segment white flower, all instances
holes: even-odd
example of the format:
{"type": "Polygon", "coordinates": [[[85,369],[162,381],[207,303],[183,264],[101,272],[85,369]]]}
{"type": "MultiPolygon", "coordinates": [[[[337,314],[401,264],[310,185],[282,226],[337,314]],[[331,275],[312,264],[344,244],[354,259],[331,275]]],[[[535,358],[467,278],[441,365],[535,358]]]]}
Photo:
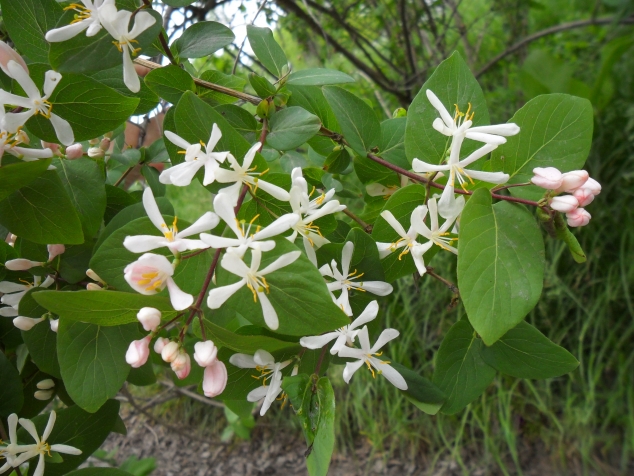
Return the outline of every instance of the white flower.
{"type": "Polygon", "coordinates": [[[324,276],[334,279],[333,283],[328,281],[327,286],[333,298],[333,300],[348,316],[352,316],[352,311],[349,301],[349,290],[354,290],[362,292],[368,292],[380,296],[385,296],[389,294],[393,291],[393,287],[388,283],[377,281],[355,281],[363,276],[363,273],[357,273],[357,269],[350,273],[350,264],[354,250],[354,244],[351,242],[346,242],[343,248],[341,261],[342,271],[339,272],[336,261],[333,259],[331,265],[326,264],[319,269],[320,273],[324,276]],[[337,299],[332,292],[338,290],[342,291],[340,295],[337,299]]]}
{"type": "Polygon", "coordinates": [[[6,446],[0,446],[0,459],[6,459],[6,463],[0,467],[0,474],[1,474],[13,467],[12,464],[18,454],[24,452],[31,447],[27,445],[18,445],[17,434],[17,430],[18,418],[17,414],[14,413],[9,415],[7,419],[8,427],[9,443],[5,442],[6,446]]]}
{"type": "Polygon", "coordinates": [[[235,354],[231,356],[230,363],[235,366],[241,368],[254,368],[262,374],[257,378],[262,379],[263,385],[251,391],[247,396],[248,402],[256,402],[264,400],[259,414],[263,416],[282,391],[281,385],[283,377],[281,371],[293,361],[289,360],[282,362],[276,363],[274,357],[267,351],[260,349],[255,352],[254,356],[243,354],[235,354]],[[265,382],[269,379],[268,386],[265,382]]]}
{"type": "Polygon", "coordinates": [[[132,56],[136,56],[141,49],[134,47],[134,43],[139,43],[135,39],[142,33],[153,25],[157,21],[151,14],[145,11],[136,12],[134,19],[134,26],[129,30],[129,25],[132,18],[132,12],[123,10],[118,12],[114,4],[104,4],[99,11],[100,20],[103,26],[115,40],[114,44],[123,55],[123,67],[124,83],[134,94],[140,90],[140,82],[134,67],[132,56]]]}
{"type": "MultiPolygon", "coordinates": [[[[27,162],[33,161],[44,158],[50,158],[55,154],[51,148],[37,149],[28,148],[18,146],[23,143],[28,144],[29,138],[27,134],[19,128],[15,133],[10,133],[4,129],[0,130],[0,160],[6,152],[27,162]]],[[[6,115],[4,108],[0,106],[0,125],[2,124],[6,115]]],[[[48,169],[55,169],[51,165],[48,169]]]]}
{"type": "Polygon", "coordinates": [[[219,219],[217,215],[211,212],[207,212],[193,224],[187,228],[179,232],[177,228],[177,218],[175,217],[171,228],[167,226],[161,214],[152,192],[150,188],[146,188],[143,194],[143,204],[147,214],[154,225],[163,233],[164,237],[149,235],[127,236],[122,244],[130,251],[136,253],[141,253],[162,247],[168,247],[172,253],[176,253],[188,250],[204,249],[210,247],[200,240],[185,239],[187,237],[214,228],[219,223],[219,219]]]}
{"type": "Polygon", "coordinates": [[[222,237],[204,233],[200,235],[201,240],[209,246],[216,249],[227,248],[227,252],[235,253],[238,257],[242,257],[248,249],[258,247],[262,251],[271,251],[275,246],[275,241],[268,239],[285,232],[298,221],[299,217],[292,213],[284,215],[263,229],[257,226],[253,232],[251,230],[253,223],[260,215],[256,215],[248,224],[243,220],[239,221],[236,217],[235,212],[230,199],[227,195],[220,193],[214,198],[214,209],[217,215],[223,220],[236,236],[236,238],[222,237]]]}
{"type": "Polygon", "coordinates": [[[42,282],[40,276],[34,276],[34,283],[29,283],[21,284],[5,281],[0,282],[0,292],[4,294],[0,300],[1,303],[12,307],[16,313],[12,314],[5,308],[0,308],[0,315],[5,316],[16,316],[19,302],[29,289],[37,287],[47,288],[55,282],[53,278],[49,276],[42,282]]]}
{"type": "Polygon", "coordinates": [[[343,347],[339,352],[339,357],[358,359],[356,362],[348,362],[344,370],[343,375],[344,380],[347,384],[355,372],[365,363],[375,378],[375,369],[396,387],[401,390],[407,390],[408,386],[405,380],[399,372],[389,365],[390,362],[379,359],[376,356],[382,355],[378,351],[388,342],[399,336],[399,332],[395,329],[385,329],[381,334],[375,344],[371,348],[370,345],[367,326],[364,326],[358,334],[358,338],[362,349],[343,347]]]}
{"type": "Polygon", "coordinates": [[[219,162],[224,162],[230,152],[212,152],[223,135],[217,125],[214,123],[209,141],[206,146],[202,142],[195,144],[190,144],[181,137],[170,131],[165,131],[165,135],[169,141],[186,150],[178,152],[185,155],[185,161],[181,163],[163,171],[159,178],[160,183],[171,184],[178,186],[185,186],[189,185],[196,174],[203,166],[205,169],[203,185],[209,185],[215,181],[215,173],[219,166],[219,162]]]}
{"type": "Polygon", "coordinates": [[[221,190],[220,193],[225,193],[230,197],[233,207],[237,205],[243,183],[247,185],[254,195],[259,187],[280,201],[289,201],[289,193],[278,186],[269,183],[261,179],[261,176],[265,174],[268,170],[257,172],[251,166],[257,152],[262,145],[258,142],[251,147],[245,156],[241,166],[232,154],[228,154],[227,157],[231,169],[218,168],[215,173],[216,180],[221,183],[232,183],[234,184],[221,190]]]}
{"type": "Polygon", "coordinates": [[[46,72],[43,89],[44,97],[26,71],[15,61],[9,61],[7,67],[12,78],[16,80],[26,93],[27,97],[19,96],[0,89],[0,104],[11,104],[27,110],[21,112],[5,114],[2,120],[1,127],[11,134],[15,134],[32,116],[39,114],[50,120],[60,142],[64,145],[71,145],[74,141],[74,134],[68,121],[52,113],[53,105],[48,99],[51,95],[62,78],[62,75],[52,70],[46,72]]]}
{"type": "Polygon", "coordinates": [[[399,260],[410,251],[416,267],[420,275],[426,274],[426,270],[423,255],[434,243],[454,253],[456,249],[449,245],[450,240],[444,238],[451,225],[464,207],[465,202],[464,197],[459,197],[456,201],[456,206],[454,210],[455,215],[448,218],[440,229],[438,226],[438,218],[437,205],[434,197],[429,202],[431,225],[431,231],[423,222],[427,209],[426,205],[417,207],[410,217],[410,227],[407,232],[390,211],[383,211],[381,215],[400,237],[396,242],[391,243],[377,242],[380,257],[384,258],[401,247],[405,249],[399,254],[399,260]],[[427,238],[428,242],[423,244],[416,241],[419,235],[427,238]]]}
{"type": "Polygon", "coordinates": [[[43,476],[45,468],[45,456],[49,454],[53,451],[60,453],[74,455],[80,455],[82,451],[72,446],[61,444],[55,444],[51,445],[47,441],[53,429],[56,419],[56,412],[52,411],[45,429],[41,437],[38,436],[36,428],[32,421],[25,419],[19,419],[21,426],[35,439],[35,444],[25,446],[26,451],[20,454],[12,463],[13,468],[20,466],[21,464],[34,457],[39,456],[39,460],[33,476],[43,476]]]}
{"type": "Polygon", "coordinates": [[[251,263],[248,267],[242,259],[234,254],[227,254],[222,258],[221,265],[224,269],[242,278],[238,282],[213,289],[209,292],[207,303],[210,309],[218,309],[234,294],[246,285],[253,294],[254,302],[260,301],[265,322],[270,329],[275,330],[279,327],[278,315],[267,297],[270,289],[265,276],[294,262],[301,255],[301,251],[293,251],[280,256],[274,261],[263,269],[259,270],[262,254],[261,249],[255,248],[251,254],[251,263]]]}
{"type": "Polygon", "coordinates": [[[68,25],[48,31],[45,38],[48,42],[62,42],[74,37],[86,30],[86,36],[90,37],[94,36],[101,30],[102,26],[99,11],[106,5],[114,5],[115,0],[81,0],[84,6],[74,3],[68,6],[63,10],[73,10],[77,12],[73,21],[68,25]]]}
{"type": "Polygon", "coordinates": [[[145,295],[152,295],[161,291],[167,286],[171,302],[175,310],[179,311],[188,308],[194,301],[193,296],[182,291],[174,281],[172,277],[174,273],[172,265],[165,256],[150,253],[146,253],[129,265],[124,270],[124,276],[129,285],[136,291],[145,295]]]}
{"type": "Polygon", "coordinates": [[[350,324],[332,332],[317,336],[302,337],[300,340],[301,345],[309,349],[318,349],[336,339],[335,343],[329,352],[334,355],[347,345],[352,346],[355,338],[360,331],[356,329],[375,319],[378,313],[379,307],[377,301],[373,301],[368,304],[363,312],[350,324]]]}

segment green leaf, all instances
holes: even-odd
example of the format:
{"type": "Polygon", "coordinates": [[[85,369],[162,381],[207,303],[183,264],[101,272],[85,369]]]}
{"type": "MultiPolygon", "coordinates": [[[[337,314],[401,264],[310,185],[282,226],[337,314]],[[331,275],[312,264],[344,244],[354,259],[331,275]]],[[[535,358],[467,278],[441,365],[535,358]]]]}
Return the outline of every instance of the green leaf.
{"type": "MultiPolygon", "coordinates": [[[[291,264],[266,276],[267,282],[270,288],[267,295],[279,318],[279,327],[277,331],[281,334],[299,336],[314,335],[333,330],[349,323],[347,316],[335,305],[318,270],[303,254],[291,264]]],[[[223,308],[240,313],[250,321],[259,326],[266,328],[260,302],[254,302],[252,292],[245,286],[227,300],[223,308]]],[[[277,238],[275,249],[262,255],[261,270],[280,256],[298,249],[284,238],[277,238]]],[[[227,285],[239,281],[239,277],[221,267],[217,269],[217,286],[227,285]]]]}
{"type": "Polygon", "coordinates": [[[23,396],[22,383],[18,372],[14,365],[10,362],[2,351],[0,351],[0,381],[3,385],[0,385],[0,417],[5,418],[12,413],[18,413],[22,407],[24,399],[23,396]]]}
{"type": "Polygon", "coordinates": [[[103,174],[95,161],[85,158],[81,158],[73,161],[56,159],[53,162],[57,173],[80,218],[85,239],[93,237],[99,230],[101,226],[106,207],[106,195],[103,174]]]}
{"type": "Polygon", "coordinates": [[[169,65],[164,67],[153,70],[144,77],[145,84],[156,94],[160,97],[173,104],[177,104],[185,91],[195,91],[195,84],[193,79],[189,73],[175,65],[169,65]]]}
{"type": "Polygon", "coordinates": [[[108,290],[98,291],[82,291],[41,291],[34,298],[40,305],[66,320],[79,321],[106,327],[138,322],[136,315],[142,307],[153,307],[161,311],[163,319],[168,320],[176,315],[168,298],[154,295],[150,296],[108,290]]]}
{"type": "Polygon", "coordinates": [[[51,162],[50,158],[28,162],[19,162],[0,167],[0,201],[5,199],[12,193],[30,183],[46,171],[51,162]]]}
{"type": "Polygon", "coordinates": [[[149,359],[145,364],[140,367],[136,368],[131,368],[130,372],[127,379],[128,382],[136,386],[146,386],[154,384],[157,380],[153,368],[152,359],[149,359]]]}
{"type": "Polygon", "coordinates": [[[258,27],[251,25],[247,25],[247,35],[252,49],[258,59],[270,73],[279,78],[283,75],[288,63],[286,56],[281,48],[274,38],[271,29],[267,27],[258,27]]]}
{"type": "MultiPolygon", "coordinates": [[[[423,86],[413,101],[408,111],[405,135],[405,147],[407,158],[410,162],[415,158],[434,164],[439,164],[444,158],[451,139],[433,129],[432,124],[439,114],[429,101],[426,94],[427,89],[433,91],[450,113],[453,115],[455,103],[459,106],[461,112],[466,112],[470,104],[475,115],[473,119],[473,126],[490,125],[489,115],[484,95],[480,86],[463,59],[458,52],[454,52],[450,57],[442,62],[423,86]]],[[[479,147],[482,143],[471,140],[465,140],[461,150],[464,157],[479,147]]]]}
{"type": "Polygon", "coordinates": [[[61,244],[81,244],[84,240],[81,222],[69,198],[59,177],[55,171],[46,171],[41,176],[12,194],[0,203],[0,223],[17,235],[35,243],[46,244],[56,243],[61,244]]]}
{"type": "Polygon", "coordinates": [[[266,144],[278,150],[287,150],[294,149],[303,144],[317,133],[321,127],[321,122],[319,118],[300,107],[289,107],[281,110],[272,116],[269,122],[269,132],[266,138],[266,144]]]}
{"type": "Polygon", "coordinates": [[[3,21],[11,39],[21,53],[34,61],[47,62],[49,46],[45,39],[46,32],[54,28],[63,11],[59,4],[54,0],[1,0],[3,21]]]}
{"type": "Polygon", "coordinates": [[[408,386],[408,390],[401,391],[406,397],[410,401],[418,408],[422,411],[428,414],[434,415],[439,411],[446,399],[445,395],[438,387],[428,380],[412,370],[396,362],[389,364],[400,373],[406,381],[408,386]]]}
{"type": "MultiPolygon", "coordinates": [[[[78,448],[83,452],[79,455],[63,454],[63,462],[56,464],[46,464],[45,471],[46,476],[61,476],[67,474],[75,474],[84,470],[68,473],[76,468],[88,458],[94,451],[98,449],[105,440],[118,418],[119,408],[119,402],[115,400],[109,400],[96,412],[91,414],[76,406],[77,405],[56,411],[56,421],[48,440],[51,444],[64,444],[78,448]]],[[[38,416],[32,419],[39,434],[43,432],[49,418],[49,413],[38,416]]],[[[20,441],[32,442],[32,438],[21,428],[17,434],[20,441]]],[[[88,468],[94,470],[99,468],[88,468]]]]}
{"type": "Polygon", "coordinates": [[[287,103],[288,106],[299,106],[305,109],[311,113],[319,117],[323,125],[330,130],[337,132],[341,132],[338,122],[320,87],[310,86],[301,86],[287,85],[286,88],[292,94],[287,103]]]}
{"type": "Polygon", "coordinates": [[[351,148],[360,155],[364,156],[372,149],[381,143],[381,127],[377,118],[372,108],[360,98],[349,92],[339,87],[332,86],[323,88],[323,94],[331,107],[338,122],[341,128],[341,132],[349,143],[351,148]]]}
{"type": "MultiPolygon", "coordinates": [[[[406,126],[407,122],[405,117],[385,120],[381,124],[381,143],[379,146],[379,155],[385,160],[406,170],[410,170],[411,165],[406,156],[404,143],[406,126]]],[[[386,168],[376,163],[376,165],[385,169],[386,168]]]]}
{"type": "Polygon", "coordinates": [[[222,48],[232,43],[235,37],[231,29],[220,23],[211,21],[199,21],[185,29],[181,37],[176,40],[172,47],[180,58],[199,58],[210,55],[222,48]]]}
{"type": "Polygon", "coordinates": [[[134,197],[121,188],[106,184],[105,187],[107,199],[107,204],[104,219],[106,225],[120,212],[126,208],[138,202],[134,197]]]}
{"type": "MultiPolygon", "coordinates": [[[[51,330],[49,319],[45,319],[28,331],[22,331],[22,337],[24,342],[29,350],[29,353],[33,361],[41,371],[57,378],[61,378],[60,369],[57,357],[57,334],[51,330]]],[[[32,288],[21,299],[19,305],[19,315],[34,318],[40,318],[48,313],[47,309],[43,307],[34,299],[34,295],[40,292],[53,292],[47,291],[43,288],[32,288]]]]}
{"type": "Polygon", "coordinates": [[[354,78],[340,71],[336,70],[321,68],[311,68],[291,73],[287,79],[286,84],[302,86],[315,86],[330,85],[355,82],[354,78]]]}
{"type": "Polygon", "coordinates": [[[340,173],[347,169],[350,164],[351,158],[349,152],[344,148],[333,152],[326,158],[326,160],[324,163],[323,168],[330,173],[335,174],[340,173]]]}
{"type": "Polygon", "coordinates": [[[467,405],[484,392],[495,376],[495,370],[482,359],[481,350],[484,346],[481,339],[477,338],[474,331],[469,322],[463,319],[452,326],[443,340],[436,356],[433,383],[445,394],[447,399],[441,410],[444,414],[453,414],[461,410],[467,405]]]}
{"type": "MultiPolygon", "coordinates": [[[[521,129],[519,134],[507,138],[507,142],[493,151],[491,161],[492,170],[499,170],[510,174],[509,184],[529,182],[533,175],[532,170],[536,167],[555,167],[564,172],[582,168],[589,153],[592,140],[593,124],[594,117],[591,103],[586,99],[564,94],[550,94],[536,97],[524,105],[509,121],[517,124],[521,129]]],[[[536,186],[509,188],[514,196],[537,200],[543,196],[544,190],[536,186]]]]}
{"type": "MultiPolygon", "coordinates": [[[[135,111],[139,103],[139,99],[135,97],[127,97],[96,80],[87,76],[75,74],[65,74],[49,99],[53,104],[55,113],[69,122],[73,130],[76,141],[84,141],[97,137],[114,130],[128,119],[135,111]]],[[[27,123],[28,129],[44,141],[57,142],[58,140],[51,123],[40,114],[31,118],[27,123]]]]}
{"type": "Polygon", "coordinates": [[[93,252],[94,243],[92,240],[81,245],[72,245],[66,246],[66,250],[59,258],[59,266],[58,268],[60,276],[70,284],[78,283],[86,278],[86,271],[89,267],[89,263],[93,252]]]}
{"type": "MultiPolygon", "coordinates": [[[[204,72],[200,76],[201,80],[230,88],[237,91],[242,91],[246,84],[246,80],[238,76],[226,74],[216,70],[209,70],[204,72]]],[[[235,103],[238,99],[234,97],[215,91],[201,87],[198,87],[198,95],[206,101],[215,104],[228,104],[235,103]]],[[[252,118],[254,117],[249,114],[252,118]]]]}
{"type": "Polygon", "coordinates": [[[209,339],[213,340],[216,344],[230,349],[236,352],[250,354],[254,354],[258,349],[262,349],[272,353],[281,350],[286,350],[296,348],[298,353],[301,349],[297,342],[293,342],[283,341],[267,335],[251,335],[237,334],[215,324],[206,318],[204,321],[206,334],[209,339]]]}
{"type": "Polygon", "coordinates": [[[248,77],[250,84],[255,91],[258,96],[262,98],[267,98],[276,94],[277,88],[272,84],[265,78],[255,73],[250,73],[248,77]]]}
{"type": "Polygon", "coordinates": [[[160,99],[153,91],[152,92],[143,80],[140,83],[141,90],[137,93],[131,92],[125,84],[123,80],[123,66],[117,66],[109,69],[102,69],[90,75],[94,79],[107,86],[117,91],[121,94],[127,97],[132,97],[139,98],[139,103],[133,114],[138,115],[146,114],[156,107],[160,99]]]}
{"type": "Polygon", "coordinates": [[[58,356],[63,380],[68,393],[78,406],[89,412],[94,413],[110,398],[115,396],[127,378],[130,368],[125,359],[125,355],[130,343],[141,336],[136,323],[113,327],[106,327],[69,320],[61,317],[58,331],[58,356]]]}
{"type": "Polygon", "coordinates": [[[463,211],[460,226],[457,270],[460,293],[470,322],[487,345],[491,345],[508,331],[517,325],[536,304],[541,294],[544,272],[544,246],[541,233],[533,217],[523,206],[504,201],[491,206],[491,196],[488,190],[480,189],[475,191],[463,211]]]}
{"type": "Polygon", "coordinates": [[[551,341],[535,327],[525,322],[520,322],[517,326],[509,331],[490,347],[482,346],[481,354],[486,363],[503,373],[519,378],[532,379],[543,379],[557,377],[571,372],[577,368],[580,363],[567,350],[551,341]]]}

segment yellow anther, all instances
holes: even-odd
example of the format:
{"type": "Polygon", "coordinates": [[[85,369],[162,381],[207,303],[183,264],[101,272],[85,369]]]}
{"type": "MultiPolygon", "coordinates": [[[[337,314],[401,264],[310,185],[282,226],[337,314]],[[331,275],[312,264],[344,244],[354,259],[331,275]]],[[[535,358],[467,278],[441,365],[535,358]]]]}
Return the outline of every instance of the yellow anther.
{"type": "Polygon", "coordinates": [[[162,281],[161,280],[157,280],[145,289],[147,290],[145,291],[151,291],[155,290],[161,286],[162,285],[162,281]]]}
{"type": "Polygon", "coordinates": [[[186,154],[186,150],[184,150],[176,152],[179,154],[184,154],[182,155],[186,154]]]}
{"type": "Polygon", "coordinates": [[[257,303],[257,293],[253,286],[249,283],[247,283],[247,286],[251,291],[253,295],[254,302],[257,303]]]}
{"type": "Polygon", "coordinates": [[[154,279],[155,278],[158,276],[158,272],[153,272],[149,273],[143,273],[142,276],[144,278],[154,279]]]}
{"type": "Polygon", "coordinates": [[[117,41],[113,41],[112,43],[113,43],[121,54],[123,51],[122,46],[126,43],[121,43],[117,41]]]}
{"type": "Polygon", "coordinates": [[[199,141],[200,145],[204,148],[206,148],[206,147],[205,143],[201,140],[199,141]]]}

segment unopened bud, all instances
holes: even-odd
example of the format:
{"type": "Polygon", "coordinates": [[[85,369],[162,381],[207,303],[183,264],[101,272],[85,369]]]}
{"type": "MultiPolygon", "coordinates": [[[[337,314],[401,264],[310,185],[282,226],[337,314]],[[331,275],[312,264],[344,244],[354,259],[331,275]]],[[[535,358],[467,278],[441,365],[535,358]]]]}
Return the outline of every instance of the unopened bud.
{"type": "Polygon", "coordinates": [[[555,210],[564,213],[569,213],[576,209],[580,205],[574,195],[565,195],[563,196],[557,196],[552,199],[550,203],[550,207],[555,210]]]}
{"type": "Polygon", "coordinates": [[[171,341],[165,345],[161,351],[161,355],[162,359],[166,362],[171,363],[176,359],[179,354],[179,349],[180,347],[178,343],[171,341]]]}
{"type": "Polygon", "coordinates": [[[105,155],[105,151],[98,147],[92,147],[88,149],[87,153],[90,158],[103,158],[105,155]]]}
{"type": "Polygon", "coordinates": [[[44,149],[48,148],[48,149],[52,150],[53,154],[59,156],[61,155],[59,150],[60,148],[59,144],[49,142],[41,141],[41,145],[44,149]]]}
{"type": "Polygon", "coordinates": [[[160,337],[156,339],[154,346],[154,351],[159,354],[161,354],[163,349],[170,341],[168,338],[160,337]]]}
{"type": "Polygon", "coordinates": [[[41,381],[36,384],[36,387],[41,390],[49,390],[55,387],[55,382],[51,379],[46,379],[41,381]]]}
{"type": "Polygon", "coordinates": [[[591,218],[591,214],[583,208],[578,208],[571,212],[567,214],[567,222],[570,227],[577,227],[586,226],[589,222],[591,218]]]}
{"type": "Polygon", "coordinates": [[[76,143],[66,148],[65,152],[67,159],[77,159],[83,156],[84,151],[83,150],[83,145],[80,143],[76,143]]]}
{"type": "Polygon", "coordinates": [[[106,151],[110,148],[111,142],[112,141],[108,138],[105,138],[101,140],[99,147],[101,150],[105,152],[106,151]]]}
{"type": "Polygon", "coordinates": [[[92,269],[88,269],[86,272],[87,277],[88,277],[93,280],[102,283],[106,284],[105,283],[92,269]]]}
{"type": "Polygon", "coordinates": [[[545,189],[554,190],[558,188],[562,185],[563,175],[557,168],[551,167],[542,168],[538,167],[533,169],[534,176],[532,177],[531,182],[536,185],[545,189]]]}
{"type": "Polygon", "coordinates": [[[181,352],[171,364],[171,367],[179,379],[185,379],[189,374],[191,370],[191,360],[189,356],[186,352],[181,352]]]}
{"type": "Polygon", "coordinates": [[[59,323],[59,319],[52,319],[48,322],[50,322],[50,327],[53,332],[57,333],[58,331],[59,323]]]}
{"type": "Polygon", "coordinates": [[[126,353],[126,361],[131,367],[136,368],[140,367],[146,363],[148,359],[150,351],[149,350],[149,344],[152,336],[146,336],[145,338],[131,342],[128,349],[126,353]]]}
{"type": "Polygon", "coordinates": [[[195,351],[194,354],[194,358],[198,365],[202,367],[207,367],[215,362],[217,357],[218,349],[211,340],[208,340],[203,342],[197,342],[194,347],[195,351]]]}
{"type": "Polygon", "coordinates": [[[52,390],[39,390],[34,393],[34,398],[41,401],[45,401],[51,399],[54,393],[52,390]]]}
{"type": "Polygon", "coordinates": [[[584,207],[590,204],[594,199],[594,195],[591,190],[585,187],[585,186],[574,191],[573,195],[578,201],[580,207],[584,207]]]}
{"type": "Polygon", "coordinates": [[[104,289],[99,285],[100,284],[95,283],[89,283],[86,285],[86,289],[90,291],[100,291],[104,289]]]}
{"type": "Polygon", "coordinates": [[[224,390],[227,384],[228,376],[225,364],[222,361],[216,360],[212,365],[205,367],[202,386],[204,395],[211,398],[220,395],[224,390]]]}
{"type": "Polygon", "coordinates": [[[25,271],[35,267],[41,266],[45,263],[19,258],[21,259],[16,259],[10,260],[5,263],[5,267],[9,270],[14,271],[25,271]]]}
{"type": "Polygon", "coordinates": [[[88,141],[90,146],[95,146],[99,144],[101,140],[102,139],[97,138],[93,138],[88,141]]]}
{"type": "Polygon", "coordinates": [[[586,183],[589,178],[588,172],[584,170],[577,170],[575,171],[567,172],[563,174],[561,186],[556,189],[557,193],[566,192],[572,192],[586,183]]]}
{"type": "Polygon", "coordinates": [[[143,327],[147,331],[153,331],[160,325],[161,321],[161,312],[157,309],[150,307],[144,307],[137,313],[137,317],[143,327]]]}
{"type": "Polygon", "coordinates": [[[45,318],[32,318],[23,316],[19,316],[13,319],[13,323],[15,327],[23,331],[28,331],[32,329],[35,325],[43,321],[45,318]]]}
{"type": "Polygon", "coordinates": [[[51,261],[58,256],[64,253],[65,251],[65,246],[62,244],[50,244],[46,246],[49,254],[48,260],[49,262],[51,261]]]}
{"type": "Polygon", "coordinates": [[[8,69],[8,65],[9,61],[14,61],[20,66],[21,66],[28,74],[29,70],[25,62],[21,56],[14,50],[10,46],[5,43],[0,41],[0,67],[4,73],[8,75],[9,77],[13,77],[8,69]]]}
{"type": "Polygon", "coordinates": [[[407,115],[407,110],[403,108],[397,108],[393,113],[393,118],[399,118],[406,117],[407,115]]]}

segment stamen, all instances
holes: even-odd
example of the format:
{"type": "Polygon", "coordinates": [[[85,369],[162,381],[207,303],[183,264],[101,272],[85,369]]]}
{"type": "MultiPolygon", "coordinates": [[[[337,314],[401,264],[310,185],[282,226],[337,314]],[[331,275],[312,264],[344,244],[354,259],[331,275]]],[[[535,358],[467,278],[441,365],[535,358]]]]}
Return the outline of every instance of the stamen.
{"type": "Polygon", "coordinates": [[[257,303],[257,292],[253,286],[249,283],[247,283],[247,286],[251,291],[253,295],[254,302],[257,303]]]}

